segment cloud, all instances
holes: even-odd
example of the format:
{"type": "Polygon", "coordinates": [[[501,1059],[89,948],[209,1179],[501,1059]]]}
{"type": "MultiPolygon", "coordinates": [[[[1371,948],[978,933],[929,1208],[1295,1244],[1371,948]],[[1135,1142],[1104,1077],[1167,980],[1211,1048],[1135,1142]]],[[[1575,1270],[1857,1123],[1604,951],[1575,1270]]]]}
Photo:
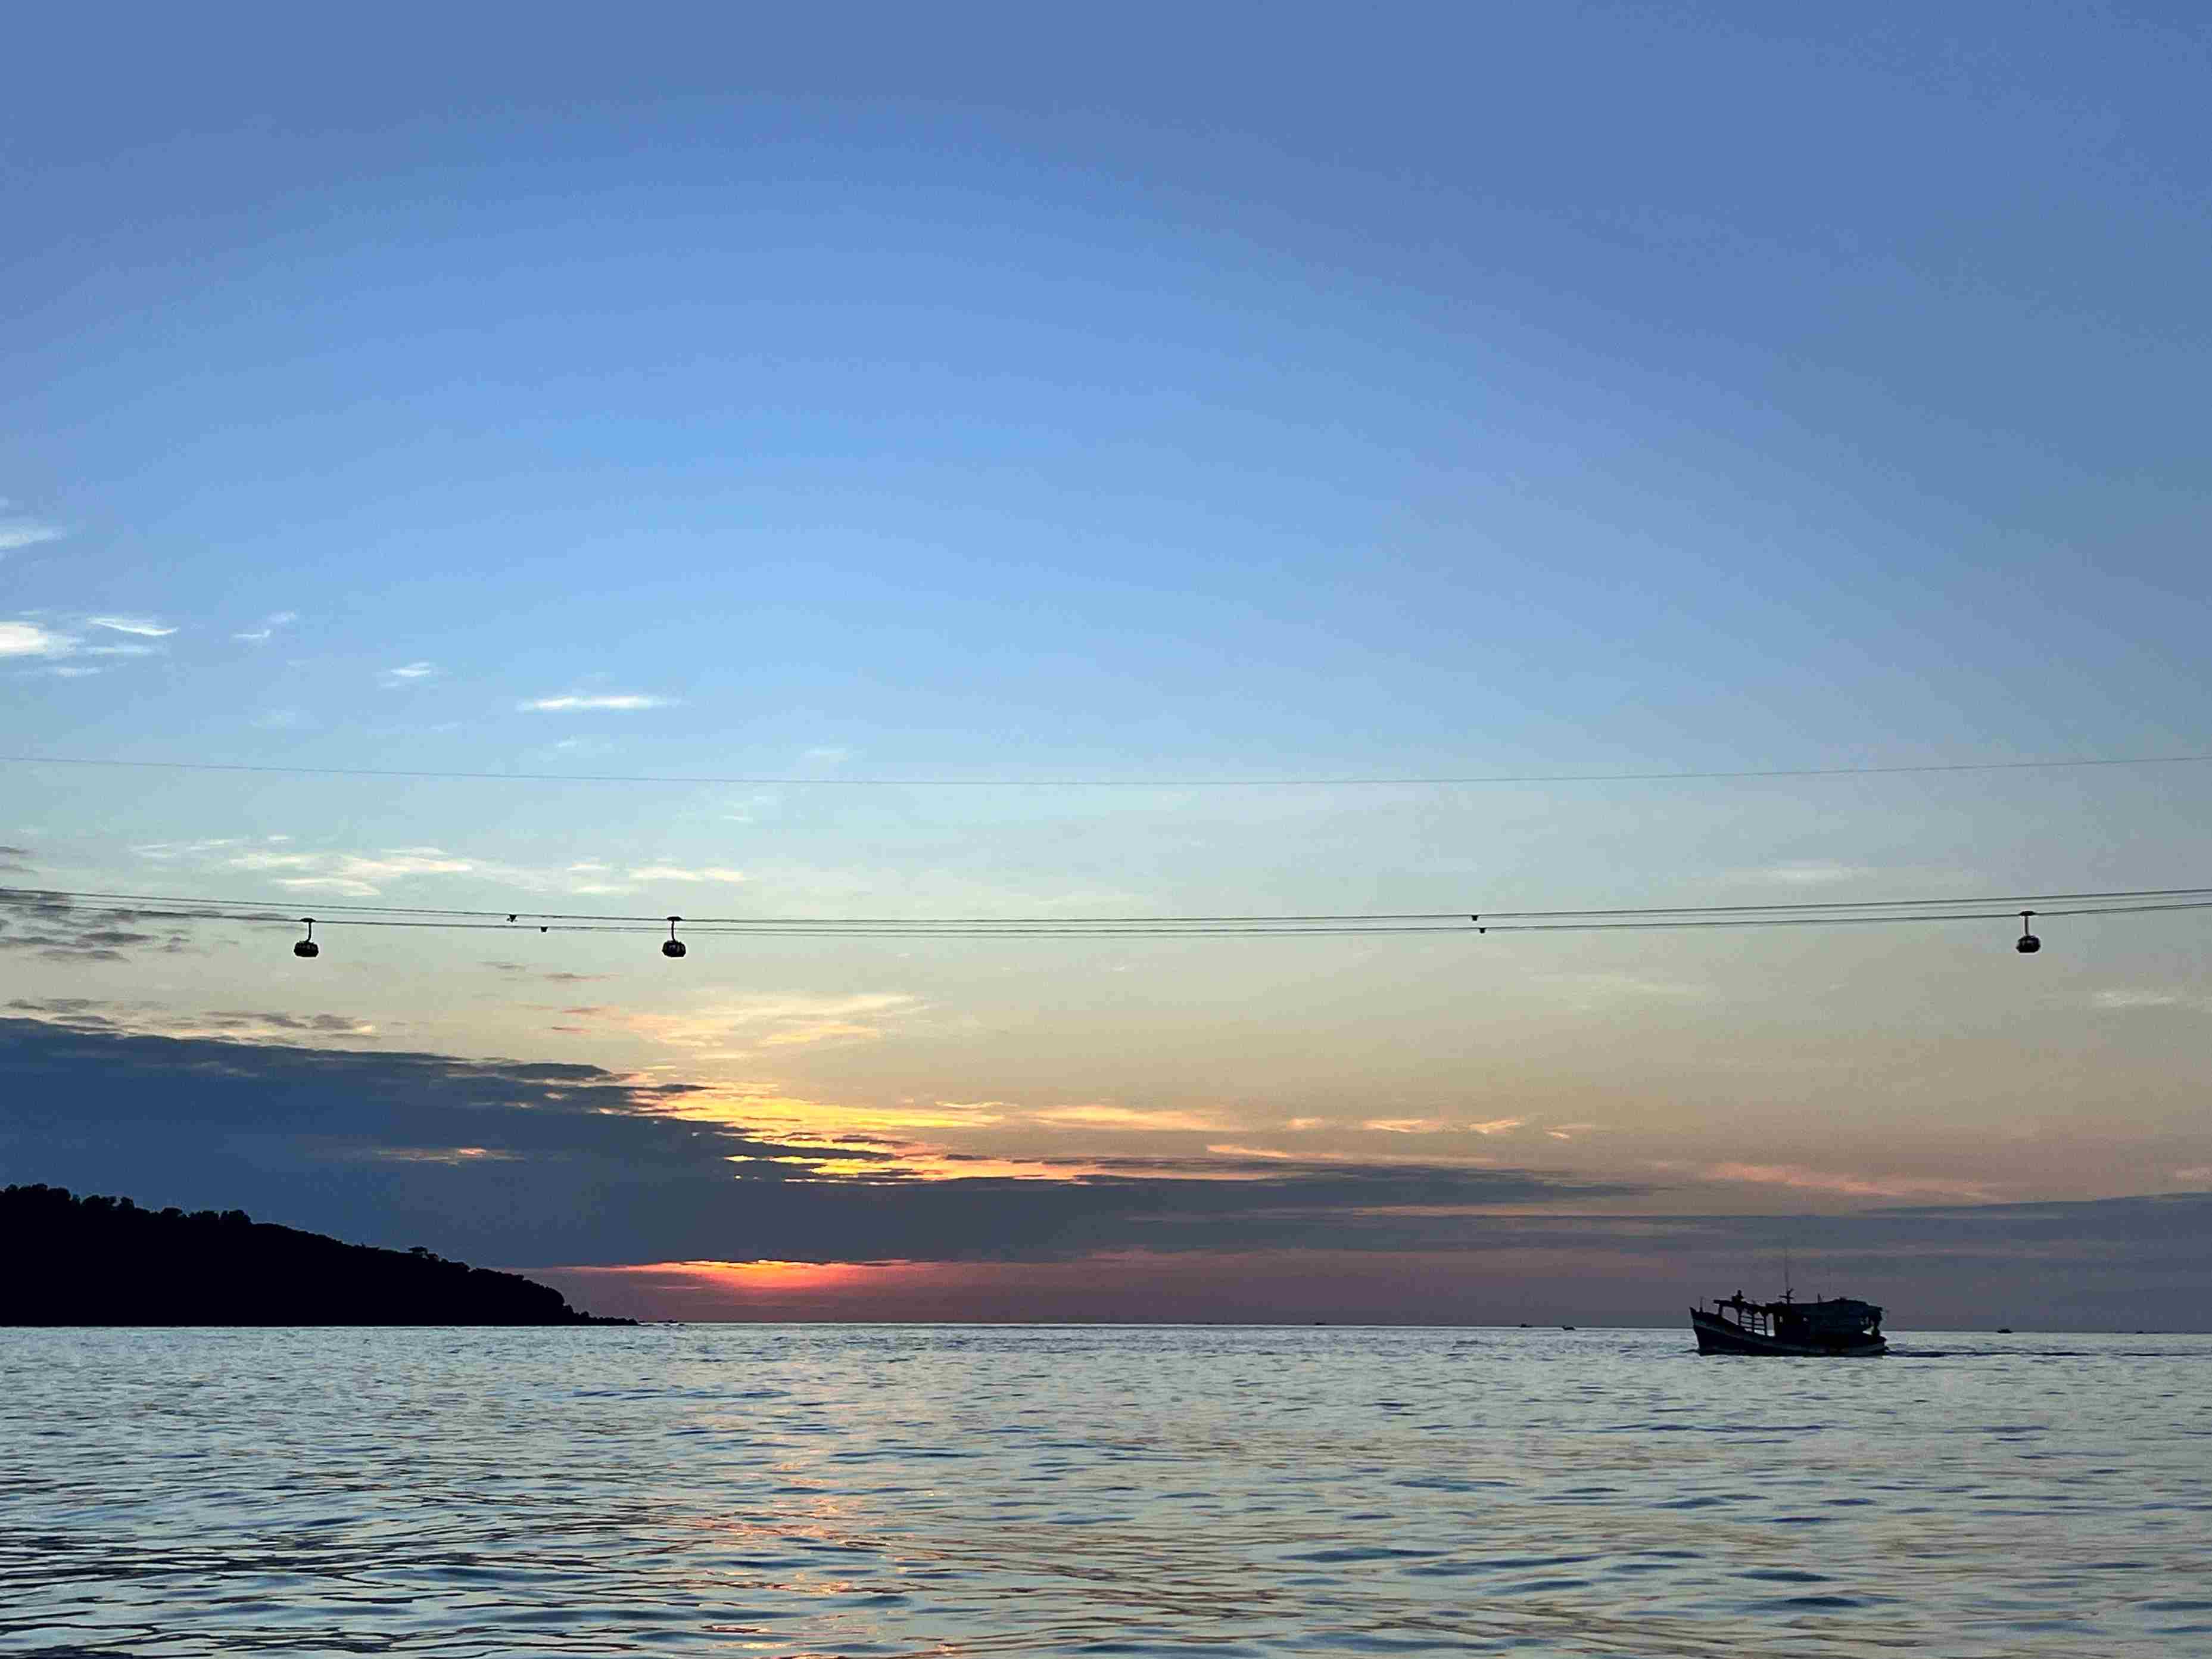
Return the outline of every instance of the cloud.
{"type": "MultiPolygon", "coordinates": [[[[207,838],[188,842],[155,842],[134,846],[130,849],[135,855],[159,861],[169,861],[179,859],[198,857],[243,844],[240,837],[207,838]]],[[[283,841],[289,837],[270,837],[270,841],[283,841]]]]}
{"type": "Polygon", "coordinates": [[[85,620],[88,626],[144,637],[166,637],[179,631],[176,626],[164,624],[152,618],[112,615],[88,617],[85,620]]]}
{"type": "Polygon", "coordinates": [[[567,971],[546,971],[527,963],[499,960],[487,960],[483,965],[506,975],[538,978],[550,983],[561,984],[586,983],[612,979],[617,975],[600,974],[583,974],[567,971]]]}
{"type": "MultiPolygon", "coordinates": [[[[235,836],[180,843],[150,843],[133,849],[142,856],[172,863],[200,862],[212,868],[259,872],[296,890],[320,890],[367,896],[381,890],[380,883],[419,877],[469,875],[523,892],[572,896],[627,893],[634,890],[634,878],[614,875],[610,866],[592,860],[547,868],[518,866],[432,847],[365,851],[298,851],[284,845],[289,836],[269,836],[255,847],[235,836]]],[[[728,882],[744,880],[744,872],[713,867],[694,872],[667,869],[672,878],[728,882]]]]}
{"type": "Polygon", "coordinates": [[[1358,1127],[1364,1130],[1393,1133],[1424,1135],[1462,1133],[1487,1136],[1508,1133],[1524,1125],[1526,1119],[1512,1117],[1475,1122],[1457,1122],[1435,1118],[1413,1117],[1365,1120],[1358,1127]]]}
{"type": "Polygon", "coordinates": [[[2114,988],[2098,991],[2092,997],[2092,1006],[2101,1010],[2122,1010],[2186,1006],[2202,1006],[2199,1000],[2171,991],[2145,988],[2114,988]]]}
{"type": "Polygon", "coordinates": [[[64,656],[76,653],[82,642],[77,637],[53,630],[39,623],[18,620],[0,622],[0,657],[47,658],[64,656]]]}
{"type": "Polygon", "coordinates": [[[1941,1177],[1868,1175],[1821,1171],[1793,1165],[1768,1165],[1728,1162],[1705,1166],[1700,1172],[1706,1180],[1778,1186],[1790,1188],[1862,1197],[1921,1198],[1949,1198],[1987,1200],[1994,1196],[1986,1184],[1941,1177]]]}
{"type": "Polygon", "coordinates": [[[968,1102],[940,1100],[927,1104],[905,1103],[886,1111],[871,1115],[872,1125],[911,1128],[975,1127],[993,1126],[1006,1121],[1007,1115],[1017,1109],[1011,1103],[995,1100],[968,1102]]]}
{"type": "Polygon", "coordinates": [[[492,1262],[668,1261],[1069,1260],[1133,1248],[1178,1253],[1332,1243],[1351,1249],[1400,1248],[1408,1237],[1476,1245],[1486,1219],[1465,1210],[1629,1191],[1525,1171],[1420,1166],[1288,1165],[1230,1181],[1206,1164],[1052,1177],[965,1174],[879,1142],[785,1133],[686,1113],[706,1091],[690,1083],[647,1081],[585,1065],[309,1045],[278,1036],[161,1036],[116,1032],[84,1023],[106,1012],[95,1004],[46,1018],[0,1018],[0,1065],[10,1167],[32,1177],[190,1207],[242,1206],[281,1222],[492,1262]],[[467,1159],[407,1155],[481,1148],[467,1159]]]}
{"type": "Polygon", "coordinates": [[[1204,1115],[1171,1109],[1135,1109],[1108,1104],[1085,1104],[1055,1108],[1029,1114],[1033,1121],[1056,1127],[1144,1131],[1216,1133],[1230,1127],[1204,1115]]]}
{"type": "Polygon", "coordinates": [[[435,665],[426,661],[418,661],[382,670],[380,684],[386,689],[397,689],[421,684],[441,675],[444,672],[435,665]]]}
{"type": "Polygon", "coordinates": [[[758,1049],[812,1046],[822,1043],[880,1039],[888,1023],[919,1012],[920,1000],[907,994],[862,993],[842,996],[768,995],[743,998],[682,1013],[640,1012],[623,1017],[625,1028],[670,1047],[701,1052],[702,1056],[731,1057],[758,1049]]]}
{"type": "Polygon", "coordinates": [[[149,1003],[129,1003],[85,998],[14,999],[4,1006],[9,1011],[28,1013],[52,1024],[126,1035],[197,1037],[216,1036],[246,1042],[311,1037],[337,1042],[374,1040],[380,1033],[377,1024],[356,1017],[327,1013],[304,1015],[273,1012],[220,1011],[195,1014],[180,1012],[149,1003]]]}
{"type": "Polygon", "coordinates": [[[524,712],[570,712],[596,710],[633,711],[673,706],[676,700],[652,694],[572,694],[548,696],[521,702],[517,707],[524,712]]]}
{"type": "Polygon", "coordinates": [[[744,872],[718,866],[705,866],[694,871],[663,864],[630,869],[629,878],[635,881],[666,881],[671,882],[737,884],[747,880],[744,872]]]}
{"type": "Polygon", "coordinates": [[[162,647],[143,645],[124,644],[90,647],[84,654],[94,656],[136,658],[159,654],[162,647]]]}
{"type": "Polygon", "coordinates": [[[290,611],[279,611],[266,616],[258,628],[234,633],[231,637],[239,642],[259,643],[268,641],[278,629],[287,627],[298,620],[297,613],[290,611]]]}
{"type": "Polygon", "coordinates": [[[76,905],[66,895],[37,890],[0,887],[0,952],[22,952],[55,962],[126,962],[132,953],[149,949],[172,954],[187,948],[188,933],[174,925],[177,921],[199,919],[166,913],[149,916],[131,908],[96,908],[76,905]]]}
{"type": "Polygon", "coordinates": [[[0,554],[62,539],[70,532],[62,526],[24,517],[0,517],[0,554]]]}
{"type": "Polygon", "coordinates": [[[343,884],[375,892],[375,882],[408,876],[471,873],[479,867],[473,860],[452,855],[436,848],[399,848],[373,855],[327,853],[252,851],[225,859],[228,867],[254,872],[290,872],[297,873],[276,878],[276,884],[300,889],[321,888],[337,891],[343,884]]]}
{"type": "Polygon", "coordinates": [[[1875,873],[1868,867],[1821,860],[1784,862],[1747,872],[1752,879],[1783,885],[1805,886],[1830,884],[1875,873]]]}

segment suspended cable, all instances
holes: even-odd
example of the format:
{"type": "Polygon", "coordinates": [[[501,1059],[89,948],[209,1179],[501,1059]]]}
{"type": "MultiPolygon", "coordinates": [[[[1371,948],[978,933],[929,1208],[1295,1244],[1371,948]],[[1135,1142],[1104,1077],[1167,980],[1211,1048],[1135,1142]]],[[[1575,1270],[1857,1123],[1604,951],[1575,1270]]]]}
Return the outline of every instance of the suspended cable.
{"type": "Polygon", "coordinates": [[[33,755],[0,755],[0,763],[292,776],[514,783],[653,785],[805,788],[1097,789],[1219,789],[1437,787],[1564,783],[1589,784],[1838,778],[2212,763],[2212,753],[1994,762],[1930,763],[1848,767],[1418,775],[1243,778],[1112,778],[1068,776],[1028,779],[800,777],[765,775],[568,774],[300,766],[33,755]]]}
{"type": "MultiPolygon", "coordinates": [[[[2019,918],[2023,930],[2014,947],[2024,955],[2042,949],[2028,925],[2033,918],[2212,909],[2212,887],[2191,887],[1987,898],[1819,901],[1794,905],[1647,907],[1541,911],[1074,918],[768,918],[538,915],[361,904],[344,906],[338,916],[298,917],[308,933],[291,948],[301,959],[319,957],[315,926],[550,933],[635,933],[668,928],[660,954],[681,960],[688,949],[676,932],[681,923],[696,937],[869,939],[1164,939],[1355,937],[1887,925],[2019,918]]],[[[146,921],[213,921],[266,925],[293,921],[279,901],[209,901],[179,896],[0,888],[0,907],[45,905],[146,921]]]]}
{"type": "MultiPolygon", "coordinates": [[[[1671,918],[1752,918],[1763,915],[1808,917],[1871,911],[1985,914],[1984,907],[2087,902],[2111,908],[2175,908],[2156,903],[2124,907],[2120,901],[2212,900],[2212,885],[2168,888],[1870,900],[1515,910],[1461,910],[1413,913],[1323,913],[1162,915],[1082,917],[1061,915],[915,917],[878,915],[841,917],[694,916],[685,926],[745,931],[799,927],[827,932],[891,927],[920,931],[959,928],[980,931],[1233,927],[1279,928],[1309,925],[1377,926],[1475,921],[1506,932],[1510,924],[1671,918]]],[[[58,901],[85,908],[116,909],[184,919],[262,921],[297,909],[301,899],[212,899],[174,895],[0,887],[0,902],[58,901]]],[[[322,920],[333,911],[351,919],[343,925],[366,925],[369,917],[423,919],[421,925],[472,923],[504,929],[511,926],[650,924],[656,929],[672,919],[662,914],[569,913],[315,901],[322,920]]]]}

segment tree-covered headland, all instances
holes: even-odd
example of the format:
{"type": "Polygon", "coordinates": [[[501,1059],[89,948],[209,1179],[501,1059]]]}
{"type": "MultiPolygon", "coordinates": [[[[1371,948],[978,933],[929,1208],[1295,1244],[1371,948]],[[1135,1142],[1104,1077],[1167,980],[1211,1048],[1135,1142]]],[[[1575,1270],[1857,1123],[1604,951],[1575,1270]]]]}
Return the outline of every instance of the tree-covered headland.
{"type": "Polygon", "coordinates": [[[350,1244],[322,1235],[252,1220],[242,1211],[143,1210],[128,1198],[74,1195],[65,1188],[15,1184],[0,1190],[0,1250],[14,1267],[9,1288],[0,1295],[0,1325],[559,1325],[631,1323],[579,1314],[556,1291],[515,1274],[470,1267],[419,1249],[404,1251],[350,1244]]]}

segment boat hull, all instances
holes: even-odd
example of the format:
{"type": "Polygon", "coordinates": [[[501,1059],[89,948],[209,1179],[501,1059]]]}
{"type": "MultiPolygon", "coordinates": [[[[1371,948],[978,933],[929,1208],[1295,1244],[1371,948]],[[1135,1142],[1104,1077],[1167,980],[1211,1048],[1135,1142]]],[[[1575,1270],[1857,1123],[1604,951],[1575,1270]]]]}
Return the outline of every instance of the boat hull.
{"type": "Polygon", "coordinates": [[[1725,1354],[1830,1358],[1876,1357],[1887,1353],[1886,1340],[1878,1336],[1862,1341],[1819,1346],[1783,1340],[1746,1330],[1705,1311],[1692,1310],[1691,1319],[1700,1354],[1725,1354]]]}

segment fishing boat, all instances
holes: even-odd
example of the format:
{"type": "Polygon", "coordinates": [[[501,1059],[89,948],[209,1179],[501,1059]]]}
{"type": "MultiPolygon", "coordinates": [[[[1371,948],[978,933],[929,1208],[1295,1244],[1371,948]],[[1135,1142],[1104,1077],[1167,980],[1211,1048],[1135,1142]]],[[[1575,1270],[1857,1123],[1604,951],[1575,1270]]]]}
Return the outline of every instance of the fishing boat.
{"type": "Polygon", "coordinates": [[[1752,1354],[1806,1357],[1872,1357],[1888,1352],[1880,1325],[1884,1310],[1877,1305],[1844,1297],[1800,1302],[1787,1290],[1778,1301],[1762,1303],[1749,1300],[1741,1292],[1690,1311],[1699,1353],[1752,1354]]]}

